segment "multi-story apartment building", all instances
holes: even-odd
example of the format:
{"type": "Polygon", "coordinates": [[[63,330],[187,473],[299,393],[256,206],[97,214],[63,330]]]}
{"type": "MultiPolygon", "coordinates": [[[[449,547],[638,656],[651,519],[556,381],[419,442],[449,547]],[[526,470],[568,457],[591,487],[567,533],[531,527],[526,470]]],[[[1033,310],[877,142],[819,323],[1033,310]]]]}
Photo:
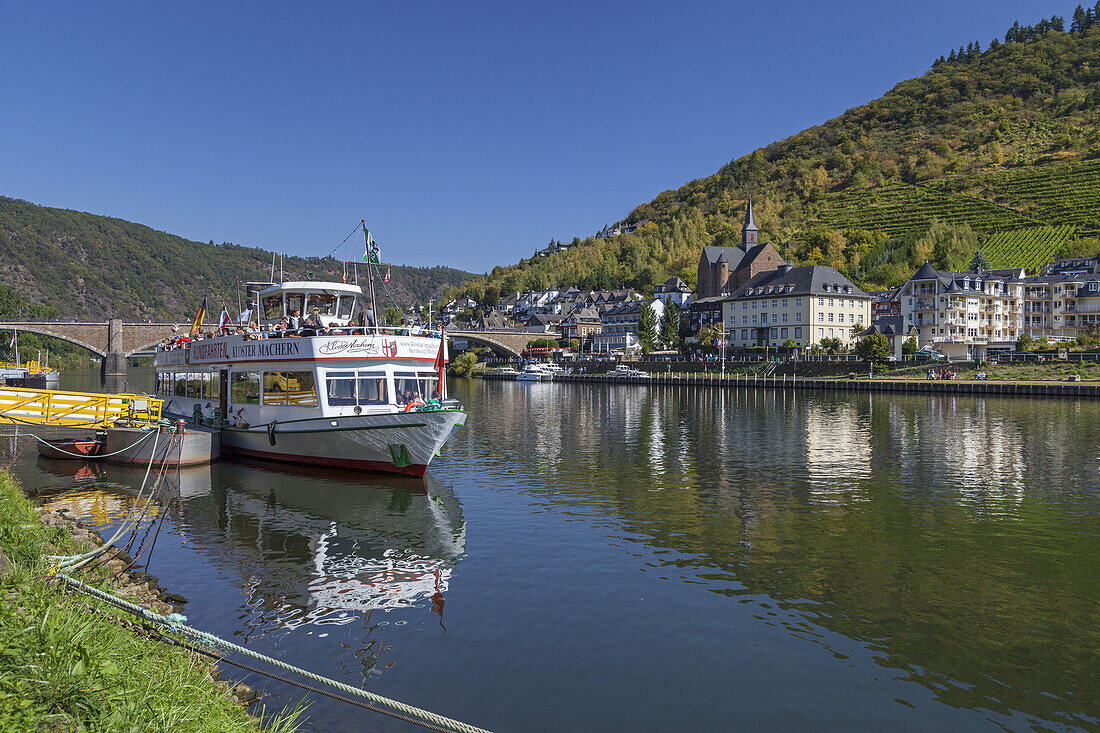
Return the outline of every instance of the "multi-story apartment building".
{"type": "Polygon", "coordinates": [[[1024,300],[1022,332],[1034,339],[1044,339],[1053,342],[1074,340],[1077,335],[1077,291],[1089,278],[1084,275],[1054,274],[1023,278],[1024,300]]]}
{"type": "Polygon", "coordinates": [[[870,295],[861,290],[834,268],[826,266],[810,266],[794,267],[783,265],[776,269],[756,275],[724,300],[722,321],[727,331],[730,345],[736,347],[779,345],[792,341],[796,346],[804,347],[819,343],[823,338],[839,338],[844,345],[850,345],[870,323],[870,295]]]}
{"type": "Polygon", "coordinates": [[[1012,350],[1021,331],[1024,306],[1023,270],[1004,270],[981,272],[941,272],[926,263],[899,290],[901,310],[906,324],[915,328],[919,347],[931,346],[954,358],[984,357],[989,353],[1012,350]]]}

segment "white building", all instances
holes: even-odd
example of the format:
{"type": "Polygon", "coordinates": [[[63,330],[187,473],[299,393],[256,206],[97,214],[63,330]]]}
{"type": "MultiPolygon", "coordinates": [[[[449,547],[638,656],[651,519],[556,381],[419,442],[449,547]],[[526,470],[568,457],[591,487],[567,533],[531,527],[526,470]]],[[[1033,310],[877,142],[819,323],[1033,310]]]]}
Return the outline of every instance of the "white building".
{"type": "Polygon", "coordinates": [[[1021,331],[1024,306],[1023,270],[1004,270],[981,272],[941,272],[926,263],[899,290],[901,313],[906,323],[916,329],[919,347],[930,346],[953,358],[973,359],[1001,351],[1013,350],[1021,331]]]}
{"type": "Polygon", "coordinates": [[[776,269],[759,273],[722,301],[722,320],[727,332],[730,345],[735,347],[776,346],[789,342],[800,347],[807,347],[827,338],[837,338],[848,347],[870,323],[870,295],[858,288],[834,268],[826,266],[810,266],[794,267],[783,265],[776,269]]]}

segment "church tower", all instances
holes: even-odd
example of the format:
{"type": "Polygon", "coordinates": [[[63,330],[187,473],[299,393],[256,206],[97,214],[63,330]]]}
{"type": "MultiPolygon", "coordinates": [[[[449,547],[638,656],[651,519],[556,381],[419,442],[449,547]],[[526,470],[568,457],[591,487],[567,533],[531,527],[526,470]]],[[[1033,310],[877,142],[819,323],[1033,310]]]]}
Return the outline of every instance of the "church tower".
{"type": "Polygon", "coordinates": [[[744,224],[742,228],[742,249],[747,252],[758,244],[758,238],[759,230],[755,222],[752,200],[750,196],[748,202],[744,224]]]}

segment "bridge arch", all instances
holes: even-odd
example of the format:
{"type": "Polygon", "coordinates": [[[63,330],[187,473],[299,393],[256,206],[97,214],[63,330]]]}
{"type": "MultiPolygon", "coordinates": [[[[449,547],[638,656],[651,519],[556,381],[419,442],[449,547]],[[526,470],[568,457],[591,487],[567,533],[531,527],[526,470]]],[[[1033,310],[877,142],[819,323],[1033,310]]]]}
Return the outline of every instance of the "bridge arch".
{"type": "MultiPolygon", "coordinates": [[[[0,330],[12,330],[55,338],[81,347],[91,352],[102,359],[106,356],[105,345],[96,345],[88,342],[83,336],[85,332],[81,331],[75,334],[66,332],[53,326],[65,324],[21,322],[19,323],[0,323],[0,330]]],[[[107,323],[95,324],[101,326],[104,332],[107,330],[107,323]]]]}
{"type": "Polygon", "coordinates": [[[499,333],[484,331],[452,331],[447,334],[453,338],[463,338],[470,342],[477,343],[489,348],[498,354],[509,358],[520,359],[522,350],[526,347],[527,342],[531,340],[533,335],[529,333],[499,333]]]}

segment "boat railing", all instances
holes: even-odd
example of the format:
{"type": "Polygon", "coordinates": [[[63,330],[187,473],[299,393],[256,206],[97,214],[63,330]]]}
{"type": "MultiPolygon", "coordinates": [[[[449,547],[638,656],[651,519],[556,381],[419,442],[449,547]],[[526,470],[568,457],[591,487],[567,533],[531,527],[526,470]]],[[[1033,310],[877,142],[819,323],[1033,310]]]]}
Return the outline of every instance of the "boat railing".
{"type": "Polygon", "coordinates": [[[420,327],[380,326],[331,326],[322,328],[314,327],[305,327],[297,329],[277,329],[265,327],[236,330],[229,332],[206,334],[199,336],[182,336],[165,339],[156,347],[156,351],[166,351],[189,348],[191,343],[201,340],[212,340],[237,336],[243,336],[245,340],[257,340],[291,338],[336,337],[401,336],[431,338],[438,339],[442,337],[442,331],[420,327]]]}

